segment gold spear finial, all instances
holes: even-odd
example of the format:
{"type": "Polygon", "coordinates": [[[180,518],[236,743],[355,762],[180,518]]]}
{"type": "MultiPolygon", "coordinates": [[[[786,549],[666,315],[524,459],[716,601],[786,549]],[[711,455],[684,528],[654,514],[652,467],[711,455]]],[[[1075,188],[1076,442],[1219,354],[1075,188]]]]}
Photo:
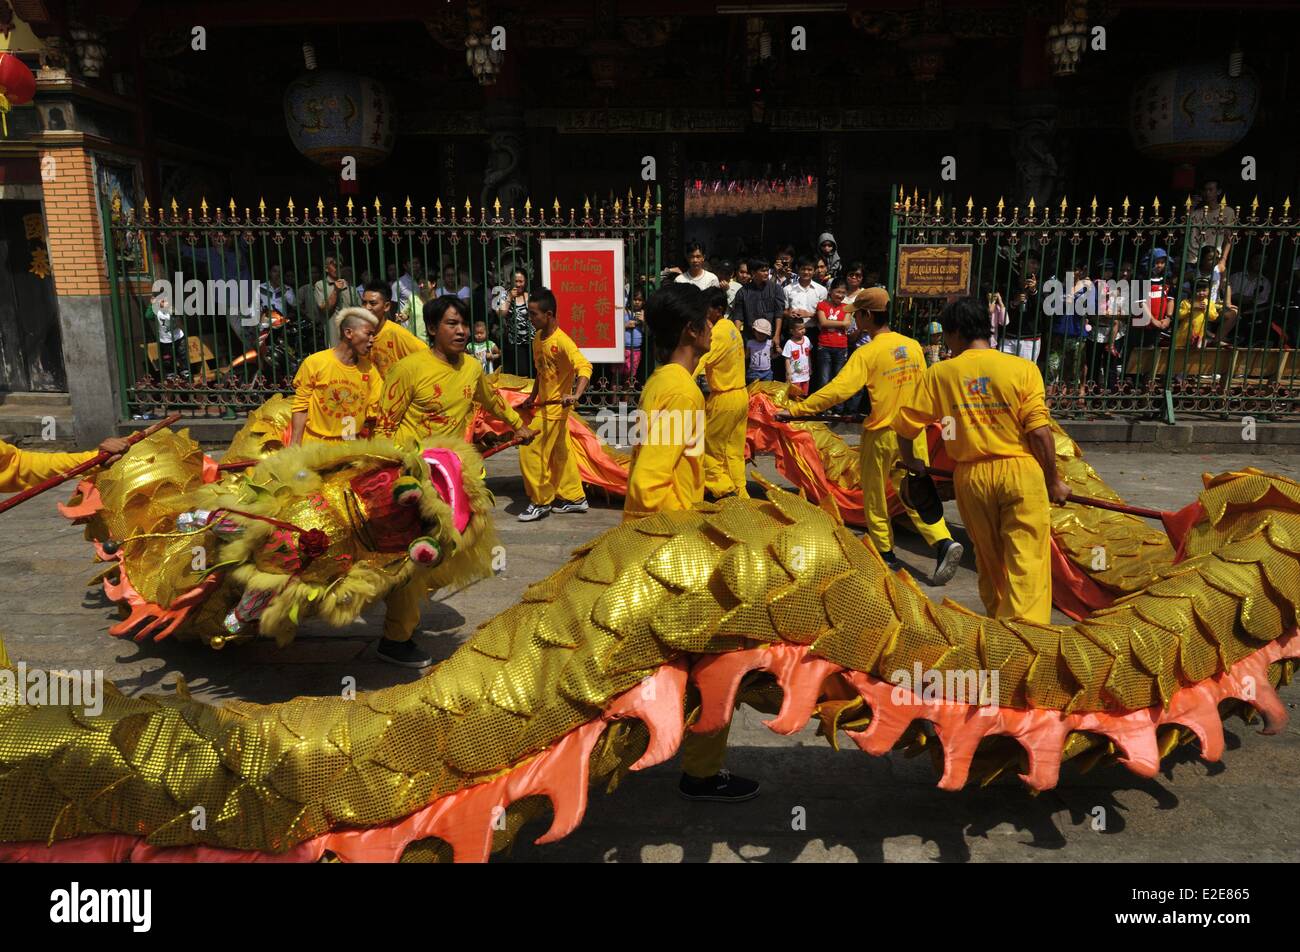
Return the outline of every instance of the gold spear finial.
{"type": "Polygon", "coordinates": [[[1158,216],[1159,214],[1160,205],[1158,196],[1153,198],[1153,215],[1158,216]]]}
{"type": "Polygon", "coordinates": [[[204,195],[201,199],[200,205],[201,215],[205,218],[207,217],[208,207],[205,196],[204,195]]]}
{"type": "Polygon", "coordinates": [[[554,213],[557,218],[560,216],[561,211],[561,207],[557,197],[554,202],[554,213]]]}
{"type": "Polygon", "coordinates": [[[1187,213],[1191,213],[1193,202],[1189,193],[1184,204],[1185,210],[1187,213]]]}
{"type": "MultiPolygon", "coordinates": [[[[1283,211],[1283,217],[1289,217],[1289,210],[1291,203],[1288,195],[1282,205],[1283,211]]],[[[147,213],[147,201],[146,203],[146,215],[147,213]]]]}
{"type": "Polygon", "coordinates": [[[1091,212],[1091,216],[1095,218],[1097,214],[1098,202],[1096,196],[1094,195],[1091,202],[1090,208],[1091,212]]]}
{"type": "Polygon", "coordinates": [[[411,217],[412,204],[408,194],[406,198],[404,207],[408,218],[411,217]]]}
{"type": "Polygon", "coordinates": [[[584,199],[584,217],[589,217],[590,210],[591,206],[589,199],[584,199]]]}
{"type": "Polygon", "coordinates": [[[346,203],[346,208],[349,219],[353,216],[353,200],[349,197],[346,203]]]}
{"type": "Polygon", "coordinates": [[[968,218],[972,216],[973,206],[973,196],[968,196],[968,200],[966,204],[966,214],[968,218]]]}
{"type": "Polygon", "coordinates": [[[1130,206],[1130,200],[1126,195],[1121,205],[1123,217],[1127,217],[1130,206]]]}
{"type": "Polygon", "coordinates": [[[1259,201],[1257,195],[1253,199],[1251,204],[1252,216],[1253,218],[1256,214],[1259,206],[1259,201]]]}
{"type": "Polygon", "coordinates": [[[937,217],[941,213],[942,207],[942,196],[935,198],[934,209],[934,213],[937,217]]]}
{"type": "Polygon", "coordinates": [[[1060,214],[1062,218],[1066,215],[1068,207],[1067,199],[1063,197],[1060,204],[1060,214]]]}
{"type": "Polygon", "coordinates": [[[442,216],[442,208],[440,198],[435,200],[435,213],[436,217],[440,219],[442,216]]]}
{"type": "Polygon", "coordinates": [[[373,205],[377,216],[381,214],[382,208],[380,200],[378,196],[376,196],[373,205]]]}
{"type": "Polygon", "coordinates": [[[144,199],[142,206],[145,218],[147,219],[150,213],[150,203],[148,199],[144,199]]]}
{"type": "Polygon", "coordinates": [[[287,203],[287,209],[291,218],[294,216],[295,204],[291,196],[287,203]]]}
{"type": "Polygon", "coordinates": [[[999,218],[1003,217],[1004,206],[1004,198],[1000,196],[996,206],[998,215],[999,218]]]}
{"type": "Polygon", "coordinates": [[[265,218],[265,211],[266,207],[264,197],[259,197],[259,217],[265,218]]]}
{"type": "MultiPolygon", "coordinates": [[[[237,214],[237,207],[235,202],[232,197],[229,203],[229,208],[230,214],[233,219],[237,214]]],[[[173,199],[173,207],[176,205],[173,199]]]]}
{"type": "Polygon", "coordinates": [[[1036,205],[1034,197],[1031,196],[1027,206],[1029,212],[1029,216],[1032,218],[1034,214],[1036,205]]]}
{"type": "Polygon", "coordinates": [[[468,196],[467,197],[465,204],[466,217],[472,217],[472,205],[470,200],[468,196]]]}
{"type": "Polygon", "coordinates": [[[530,198],[526,198],[524,206],[525,215],[525,219],[529,219],[531,216],[531,202],[530,198]]]}
{"type": "Polygon", "coordinates": [[[500,216],[501,205],[500,201],[499,196],[494,200],[494,217],[499,218],[500,216]]]}
{"type": "Polygon", "coordinates": [[[170,206],[173,217],[178,215],[179,206],[174,196],[171,200],[170,206]]]}
{"type": "Polygon", "coordinates": [[[324,206],[323,199],[318,196],[318,200],[316,204],[318,215],[318,217],[323,217],[324,206]]]}

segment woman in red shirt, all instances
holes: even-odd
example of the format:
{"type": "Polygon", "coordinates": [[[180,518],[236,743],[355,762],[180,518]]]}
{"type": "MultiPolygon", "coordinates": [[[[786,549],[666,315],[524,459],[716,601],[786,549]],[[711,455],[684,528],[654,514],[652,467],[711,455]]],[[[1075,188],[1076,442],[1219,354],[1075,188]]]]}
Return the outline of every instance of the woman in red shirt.
{"type": "MultiPolygon", "coordinates": [[[[816,356],[817,369],[816,386],[821,388],[834,378],[847,361],[848,351],[848,332],[853,320],[845,313],[844,302],[847,291],[847,284],[842,278],[833,283],[827,299],[817,305],[816,312],[819,334],[816,356]]],[[[845,403],[835,408],[836,413],[851,412],[845,403]]]]}

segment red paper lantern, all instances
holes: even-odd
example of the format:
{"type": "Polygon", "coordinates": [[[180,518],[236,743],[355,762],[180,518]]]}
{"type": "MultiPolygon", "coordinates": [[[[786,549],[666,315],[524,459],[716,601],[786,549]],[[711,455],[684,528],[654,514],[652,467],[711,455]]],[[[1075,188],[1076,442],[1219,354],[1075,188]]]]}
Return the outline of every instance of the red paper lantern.
{"type": "Polygon", "coordinates": [[[35,94],[35,77],[31,70],[16,56],[7,52],[0,52],[0,123],[7,138],[7,113],[14,106],[31,102],[35,94]]]}

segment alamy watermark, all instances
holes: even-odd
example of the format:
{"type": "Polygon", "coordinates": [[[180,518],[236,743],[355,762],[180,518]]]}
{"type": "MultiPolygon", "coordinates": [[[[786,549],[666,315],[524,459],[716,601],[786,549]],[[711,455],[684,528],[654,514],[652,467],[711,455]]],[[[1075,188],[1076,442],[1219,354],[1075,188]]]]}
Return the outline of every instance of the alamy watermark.
{"type": "Polygon", "coordinates": [[[918,660],[910,670],[900,668],[892,672],[888,681],[894,685],[890,697],[892,703],[900,706],[917,702],[964,704],[979,706],[981,716],[992,716],[999,708],[999,674],[998,670],[972,669],[924,669],[918,660]]]}
{"type": "Polygon", "coordinates": [[[258,324],[260,312],[260,281],[243,279],[213,280],[186,279],[179,272],[174,275],[175,280],[157,279],[150,285],[153,298],[167,301],[170,305],[170,314],[175,317],[212,315],[229,317],[240,316],[242,323],[258,324]]]}
{"type": "Polygon", "coordinates": [[[1064,282],[1054,277],[1044,282],[1042,289],[1042,304],[1044,313],[1050,317],[1069,316],[1150,316],[1147,302],[1159,293],[1152,290],[1161,282],[1154,280],[1128,280],[1076,278],[1074,271],[1066,271],[1064,282]],[[1082,282],[1083,287],[1075,287],[1082,282]]]}
{"type": "Polygon", "coordinates": [[[102,714],[104,701],[104,676],[102,670],[58,670],[48,671],[28,667],[25,662],[19,662],[15,668],[0,668],[0,707],[15,706],[61,706],[80,707],[88,717],[102,714]]]}
{"type": "Polygon", "coordinates": [[[596,431],[598,438],[608,445],[623,446],[659,445],[684,447],[685,456],[698,456],[703,452],[706,418],[705,411],[655,410],[648,413],[639,409],[629,411],[627,402],[619,402],[617,413],[608,407],[603,409],[596,415],[599,422],[596,431]]]}

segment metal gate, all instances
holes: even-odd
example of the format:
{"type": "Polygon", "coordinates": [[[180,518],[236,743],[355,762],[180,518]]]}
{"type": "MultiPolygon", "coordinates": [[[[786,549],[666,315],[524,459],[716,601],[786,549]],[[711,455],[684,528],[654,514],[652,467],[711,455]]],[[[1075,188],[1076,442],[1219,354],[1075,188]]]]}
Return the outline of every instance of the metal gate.
{"type": "MultiPolygon", "coordinates": [[[[1048,404],[1058,417],[1148,417],[1173,422],[1180,413],[1228,419],[1248,414],[1260,419],[1293,417],[1300,412],[1300,365],[1295,348],[1300,337],[1300,222],[1290,217],[1290,200],[1263,209],[1256,198],[1248,207],[1195,208],[1189,197],[1179,209],[1158,200],[1135,209],[1127,198],[1117,207],[1071,207],[1063,200],[1058,209],[1007,208],[1001,199],[992,207],[977,207],[971,198],[961,208],[897,189],[892,197],[889,291],[894,298],[900,244],[971,244],[971,290],[1004,322],[995,324],[994,344],[1037,361],[1044,375],[1048,404]],[[1207,301],[1219,301],[1216,309],[1203,306],[1196,300],[1199,280],[1207,282],[1207,301]]],[[[947,302],[906,297],[892,301],[897,329],[921,339],[947,302]]]]}
{"type": "MultiPolygon", "coordinates": [[[[484,321],[502,352],[503,371],[532,376],[531,332],[510,312],[508,291],[520,271],[527,289],[541,284],[540,241],[549,238],[604,238],[624,241],[625,307],[637,291],[647,296],[660,275],[661,205],[647,193],[597,207],[569,208],[566,216],[557,199],[550,209],[479,208],[476,216],[468,199],[461,210],[441,204],[383,208],[377,198],[372,206],[297,207],[291,199],[284,208],[210,207],[204,200],[198,209],[153,208],[145,200],[140,219],[114,205],[101,208],[105,231],[123,414],[146,419],[177,410],[191,417],[241,418],[276,393],[289,393],[297,365],[305,356],[334,343],[330,314],[360,299],[358,287],[374,279],[396,287],[395,318],[422,337],[421,301],[445,289],[467,299],[475,321],[484,321]],[[165,307],[153,289],[171,293],[165,307]]],[[[643,360],[637,373],[628,375],[622,366],[598,365],[583,402],[587,407],[635,403],[651,362],[643,360]]]]}

